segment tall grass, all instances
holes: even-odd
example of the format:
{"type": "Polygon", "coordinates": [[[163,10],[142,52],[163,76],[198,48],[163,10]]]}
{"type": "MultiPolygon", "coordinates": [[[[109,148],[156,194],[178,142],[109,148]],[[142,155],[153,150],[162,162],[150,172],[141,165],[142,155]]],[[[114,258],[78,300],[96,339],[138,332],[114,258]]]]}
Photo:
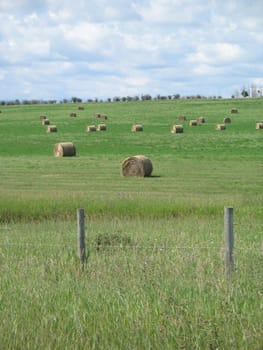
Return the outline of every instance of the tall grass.
{"type": "Polygon", "coordinates": [[[4,348],[52,349],[69,348],[122,349],[126,348],[143,349],[172,349],[176,348],[207,349],[227,348],[246,349],[260,349],[262,345],[262,301],[260,271],[262,264],[262,253],[260,249],[260,226],[253,226],[253,239],[247,237],[246,230],[251,228],[242,221],[238,230],[238,240],[236,254],[236,270],[231,286],[226,283],[223,258],[222,222],[217,218],[177,219],[150,220],[133,219],[119,220],[87,220],[86,226],[88,259],[87,267],[82,273],[76,258],[74,224],[67,222],[48,222],[44,224],[15,224],[5,226],[6,232],[1,241],[1,312],[2,322],[0,332],[1,343],[4,348]],[[97,236],[107,235],[108,239],[98,251],[97,236]],[[110,239],[115,236],[123,240],[110,239]]]}
{"type": "Polygon", "coordinates": [[[77,118],[70,118],[69,113],[78,109],[75,105],[13,106],[1,107],[0,126],[0,269],[1,273],[0,294],[1,325],[0,330],[1,347],[5,349],[197,349],[262,349],[262,214],[262,132],[255,129],[255,123],[261,120],[262,100],[191,100],[126,103],[85,104],[85,111],[77,111],[77,118]],[[231,285],[226,280],[224,262],[223,209],[225,205],[234,206],[235,258],[235,269],[231,285]],[[128,155],[145,154],[152,160],[154,170],[151,178],[123,178],[120,172],[121,161],[128,155]],[[77,258],[76,229],[76,210],[82,206],[85,210],[87,264],[83,272],[77,258]],[[77,156],[72,158],[53,158],[53,144],[62,141],[73,141],[77,148],[77,156]],[[190,120],[204,115],[207,123],[196,127],[188,127],[188,121],[184,122],[184,134],[170,134],[171,125],[176,124],[179,114],[185,114],[190,120]],[[85,128],[86,124],[96,123],[95,112],[108,114],[107,131],[87,134],[85,128]],[[58,133],[48,134],[38,118],[45,113],[58,128],[58,133]],[[225,116],[231,116],[232,122],[223,132],[215,131],[215,124],[222,121],[225,116]],[[130,133],[133,123],[141,123],[145,127],[143,133],[130,133]],[[236,115],[230,115],[229,110],[236,106],[240,112],[236,115]]]}

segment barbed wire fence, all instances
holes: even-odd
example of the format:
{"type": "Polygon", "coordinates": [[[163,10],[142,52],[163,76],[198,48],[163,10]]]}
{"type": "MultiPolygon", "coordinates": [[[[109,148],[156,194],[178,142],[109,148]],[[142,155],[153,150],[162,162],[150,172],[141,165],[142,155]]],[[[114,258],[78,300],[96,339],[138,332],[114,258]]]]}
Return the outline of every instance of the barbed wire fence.
{"type": "MultiPolygon", "coordinates": [[[[68,240],[67,242],[52,243],[38,242],[31,242],[20,240],[16,242],[11,242],[6,239],[4,240],[0,240],[0,247],[4,248],[13,247],[29,248],[32,250],[44,248],[59,250],[66,249],[75,250],[80,263],[81,269],[84,270],[88,260],[89,251],[93,250],[98,252],[105,248],[109,251],[126,251],[130,249],[135,252],[142,251],[150,251],[153,253],[173,253],[181,251],[184,252],[191,252],[198,256],[198,252],[206,250],[212,253],[219,252],[224,259],[226,275],[227,280],[231,281],[231,279],[235,269],[235,260],[234,262],[235,253],[244,253],[260,255],[263,253],[263,244],[254,244],[250,246],[243,247],[235,245],[234,238],[234,228],[240,224],[238,223],[234,223],[234,209],[231,207],[224,207],[224,241],[225,245],[214,244],[214,242],[202,242],[197,245],[178,245],[174,246],[169,244],[164,245],[156,244],[151,245],[147,244],[139,244],[123,241],[119,242],[115,242],[114,239],[110,242],[100,242],[92,243],[85,237],[85,216],[84,209],[77,209],[77,239],[68,240]]],[[[8,231],[10,227],[4,226],[0,230],[8,231]]]]}

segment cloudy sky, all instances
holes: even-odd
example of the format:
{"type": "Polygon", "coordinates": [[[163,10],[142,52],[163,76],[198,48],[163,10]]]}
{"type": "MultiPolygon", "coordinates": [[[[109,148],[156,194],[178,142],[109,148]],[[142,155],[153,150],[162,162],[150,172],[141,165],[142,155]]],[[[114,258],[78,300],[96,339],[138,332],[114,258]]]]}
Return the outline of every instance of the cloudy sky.
{"type": "Polygon", "coordinates": [[[252,84],[263,87],[263,0],[230,0],[226,1],[212,0],[32,0],[0,0],[0,100],[25,99],[61,99],[76,96],[83,99],[94,98],[104,99],[117,96],[138,96],[149,93],[151,96],[177,94],[184,96],[197,95],[230,97],[244,87],[248,87],[252,84]]]}

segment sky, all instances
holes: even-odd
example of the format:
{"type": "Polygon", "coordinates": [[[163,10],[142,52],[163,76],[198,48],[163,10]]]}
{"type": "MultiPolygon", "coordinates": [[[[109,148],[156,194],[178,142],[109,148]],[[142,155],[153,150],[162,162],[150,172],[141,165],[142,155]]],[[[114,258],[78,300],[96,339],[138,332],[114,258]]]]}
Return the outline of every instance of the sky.
{"type": "Polygon", "coordinates": [[[158,95],[165,96],[177,94],[181,96],[220,96],[228,98],[253,84],[263,88],[263,0],[230,0],[226,1],[210,0],[30,0],[0,0],[0,100],[29,99],[60,99],[75,97],[83,99],[104,99],[118,97],[150,95],[154,97],[158,95]]]}

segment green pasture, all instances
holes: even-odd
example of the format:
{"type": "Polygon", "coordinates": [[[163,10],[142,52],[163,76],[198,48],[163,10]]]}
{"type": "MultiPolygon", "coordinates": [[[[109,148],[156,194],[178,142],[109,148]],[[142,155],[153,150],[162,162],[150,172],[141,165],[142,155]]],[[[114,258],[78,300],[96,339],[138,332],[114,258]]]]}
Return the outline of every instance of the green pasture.
{"type": "Polygon", "coordinates": [[[83,103],[84,110],[78,110],[79,104],[0,106],[0,269],[1,273],[0,294],[0,308],[1,316],[0,341],[3,349],[245,349],[261,350],[263,346],[262,318],[263,304],[262,266],[263,188],[263,165],[262,160],[263,130],[256,130],[256,122],[263,122],[263,99],[185,100],[145,101],[118,103],[83,103]],[[226,278],[224,260],[224,206],[234,206],[235,269],[230,283],[226,278]],[[122,177],[120,164],[124,158],[142,153],[151,159],[153,166],[152,176],[147,178],[122,177]],[[87,262],[83,271],[77,257],[76,226],[76,210],[84,207],[85,213],[87,262]],[[56,142],[73,141],[77,150],[76,157],[55,158],[52,151],[56,142]],[[46,115],[58,129],[58,133],[48,133],[40,121],[40,115],[46,115]],[[108,130],[86,133],[86,125],[105,123],[108,130]],[[226,130],[219,131],[214,128],[225,117],[231,117],[231,124],[226,124],[226,130]],[[184,134],[171,134],[170,129],[173,124],[184,124],[184,134]],[[205,124],[189,127],[189,119],[205,118],[205,124]],[[143,124],[143,132],[131,132],[132,124],[143,124]],[[107,114],[107,121],[95,119],[94,113],[107,114]],[[186,115],[187,121],[179,122],[178,115],[186,115]],[[232,108],[238,108],[238,114],[229,113],[232,108]],[[78,113],[75,119],[68,115],[72,112],[78,113]]]}

